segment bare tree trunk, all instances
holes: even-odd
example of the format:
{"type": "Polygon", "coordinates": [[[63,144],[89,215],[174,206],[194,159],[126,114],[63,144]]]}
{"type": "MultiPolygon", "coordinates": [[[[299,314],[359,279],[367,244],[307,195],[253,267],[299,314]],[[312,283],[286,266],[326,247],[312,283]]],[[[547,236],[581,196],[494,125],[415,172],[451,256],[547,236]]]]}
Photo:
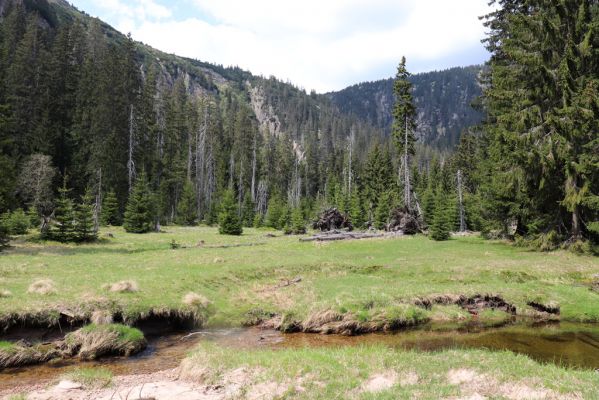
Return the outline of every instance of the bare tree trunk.
{"type": "Polygon", "coordinates": [[[233,189],[234,171],[234,169],[235,161],[234,156],[232,152],[230,156],[229,175],[229,185],[228,185],[230,190],[233,189]]]}
{"type": "Polygon", "coordinates": [[[238,212],[241,217],[241,215],[243,198],[244,193],[243,192],[243,177],[244,173],[243,166],[243,157],[240,162],[240,168],[238,186],[238,204],[239,204],[238,208],[238,212]]]}
{"type": "Polygon", "coordinates": [[[267,209],[268,193],[268,187],[265,181],[261,180],[260,180],[258,184],[257,201],[257,210],[260,214],[264,215],[265,214],[267,209]]]}
{"type": "Polygon", "coordinates": [[[100,223],[100,219],[102,203],[102,169],[100,168],[98,172],[98,183],[95,201],[94,212],[93,216],[94,224],[94,232],[98,232],[100,223]]]}
{"type": "Polygon", "coordinates": [[[256,146],[257,148],[257,133],[255,130],[254,132],[253,146],[252,153],[252,167],[251,188],[251,197],[253,202],[255,203],[256,199],[255,186],[256,177],[257,161],[256,146]]]}
{"type": "Polygon", "coordinates": [[[355,134],[353,126],[350,134],[349,147],[348,168],[348,188],[347,193],[351,195],[352,190],[353,170],[352,172],[353,152],[353,146],[354,138],[355,134]]]}
{"type": "MultiPolygon", "coordinates": [[[[571,211],[571,235],[570,242],[576,242],[582,238],[582,231],[580,213],[580,206],[575,203],[571,211]]],[[[578,194],[579,189],[577,183],[577,175],[573,175],[567,177],[566,184],[566,195],[578,194]]]]}
{"type": "Polygon", "coordinates": [[[457,175],[458,197],[459,201],[460,223],[460,232],[465,232],[467,229],[465,218],[465,212],[463,200],[463,194],[462,171],[458,169],[457,175]]]}
{"type": "Polygon", "coordinates": [[[404,171],[405,175],[404,198],[405,205],[409,211],[411,208],[411,191],[410,174],[409,167],[408,134],[408,120],[406,114],[405,123],[405,130],[404,153],[404,171]]]}
{"type": "Polygon", "coordinates": [[[212,143],[210,143],[206,157],[206,181],[205,194],[206,206],[207,208],[211,207],[212,203],[213,194],[215,193],[216,189],[215,166],[214,164],[215,162],[213,155],[212,143]]]}
{"type": "Polygon", "coordinates": [[[204,182],[204,173],[206,168],[205,163],[205,150],[207,129],[208,111],[207,104],[204,104],[203,117],[203,122],[201,123],[196,135],[196,147],[195,164],[196,186],[196,196],[197,212],[200,217],[203,211],[203,192],[205,183],[204,182]]]}
{"type": "Polygon", "coordinates": [[[134,154],[134,109],[132,104],[130,107],[129,136],[128,155],[127,169],[128,167],[128,188],[130,194],[133,186],[133,181],[135,173],[135,166],[133,158],[134,154]]]}

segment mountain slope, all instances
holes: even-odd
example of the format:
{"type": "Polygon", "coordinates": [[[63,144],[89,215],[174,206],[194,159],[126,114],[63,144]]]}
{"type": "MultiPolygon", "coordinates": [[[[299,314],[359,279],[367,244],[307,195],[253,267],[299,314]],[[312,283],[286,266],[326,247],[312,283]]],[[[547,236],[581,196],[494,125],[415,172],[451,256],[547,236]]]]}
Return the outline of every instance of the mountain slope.
{"type": "MultiPolygon", "coordinates": [[[[463,130],[480,122],[483,116],[470,105],[482,93],[477,81],[478,75],[481,70],[480,66],[450,68],[442,71],[436,71],[413,75],[411,79],[414,89],[414,97],[418,110],[419,139],[424,143],[441,148],[453,148],[458,141],[463,130]]],[[[367,82],[358,84],[328,95],[341,112],[351,114],[367,121],[389,133],[392,125],[392,110],[394,102],[393,91],[393,78],[371,82],[367,82]]]]}

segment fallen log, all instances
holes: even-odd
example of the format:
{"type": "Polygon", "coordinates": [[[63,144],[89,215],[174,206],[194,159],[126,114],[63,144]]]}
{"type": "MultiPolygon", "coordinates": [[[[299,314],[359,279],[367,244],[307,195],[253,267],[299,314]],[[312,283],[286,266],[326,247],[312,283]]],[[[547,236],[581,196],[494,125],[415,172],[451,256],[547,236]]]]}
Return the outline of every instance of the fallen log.
{"type": "Polygon", "coordinates": [[[301,238],[299,239],[301,242],[324,241],[355,240],[374,238],[380,238],[386,235],[382,233],[366,233],[344,232],[337,232],[335,233],[318,234],[307,238],[301,238]]]}

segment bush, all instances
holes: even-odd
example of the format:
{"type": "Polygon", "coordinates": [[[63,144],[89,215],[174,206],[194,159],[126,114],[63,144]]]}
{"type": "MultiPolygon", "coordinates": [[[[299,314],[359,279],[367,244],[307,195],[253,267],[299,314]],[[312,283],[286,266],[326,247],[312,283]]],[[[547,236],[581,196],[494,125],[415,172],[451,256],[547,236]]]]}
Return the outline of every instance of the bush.
{"type": "Polygon", "coordinates": [[[237,207],[234,200],[233,192],[229,190],[224,195],[221,204],[221,211],[219,215],[219,233],[229,235],[241,235],[243,231],[241,221],[238,214],[237,207]]]}
{"type": "Polygon", "coordinates": [[[22,209],[18,209],[10,213],[5,213],[1,218],[0,222],[4,227],[6,232],[10,235],[18,235],[27,234],[30,227],[31,222],[29,217],[22,209]]]}

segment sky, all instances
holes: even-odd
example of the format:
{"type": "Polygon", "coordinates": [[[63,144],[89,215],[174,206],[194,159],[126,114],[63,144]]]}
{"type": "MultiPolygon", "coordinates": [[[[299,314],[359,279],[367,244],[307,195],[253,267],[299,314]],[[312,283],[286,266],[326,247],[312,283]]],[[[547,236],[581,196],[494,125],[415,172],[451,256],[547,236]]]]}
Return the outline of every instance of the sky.
{"type": "Polygon", "coordinates": [[[402,56],[406,56],[409,71],[415,73],[483,63],[489,56],[481,43],[485,35],[485,29],[478,17],[489,12],[488,0],[192,0],[70,0],[78,9],[104,20],[123,33],[131,33],[133,38],[165,52],[227,66],[238,66],[258,75],[274,76],[308,90],[315,90],[320,93],[337,90],[359,82],[376,80],[393,76],[402,56]]]}

